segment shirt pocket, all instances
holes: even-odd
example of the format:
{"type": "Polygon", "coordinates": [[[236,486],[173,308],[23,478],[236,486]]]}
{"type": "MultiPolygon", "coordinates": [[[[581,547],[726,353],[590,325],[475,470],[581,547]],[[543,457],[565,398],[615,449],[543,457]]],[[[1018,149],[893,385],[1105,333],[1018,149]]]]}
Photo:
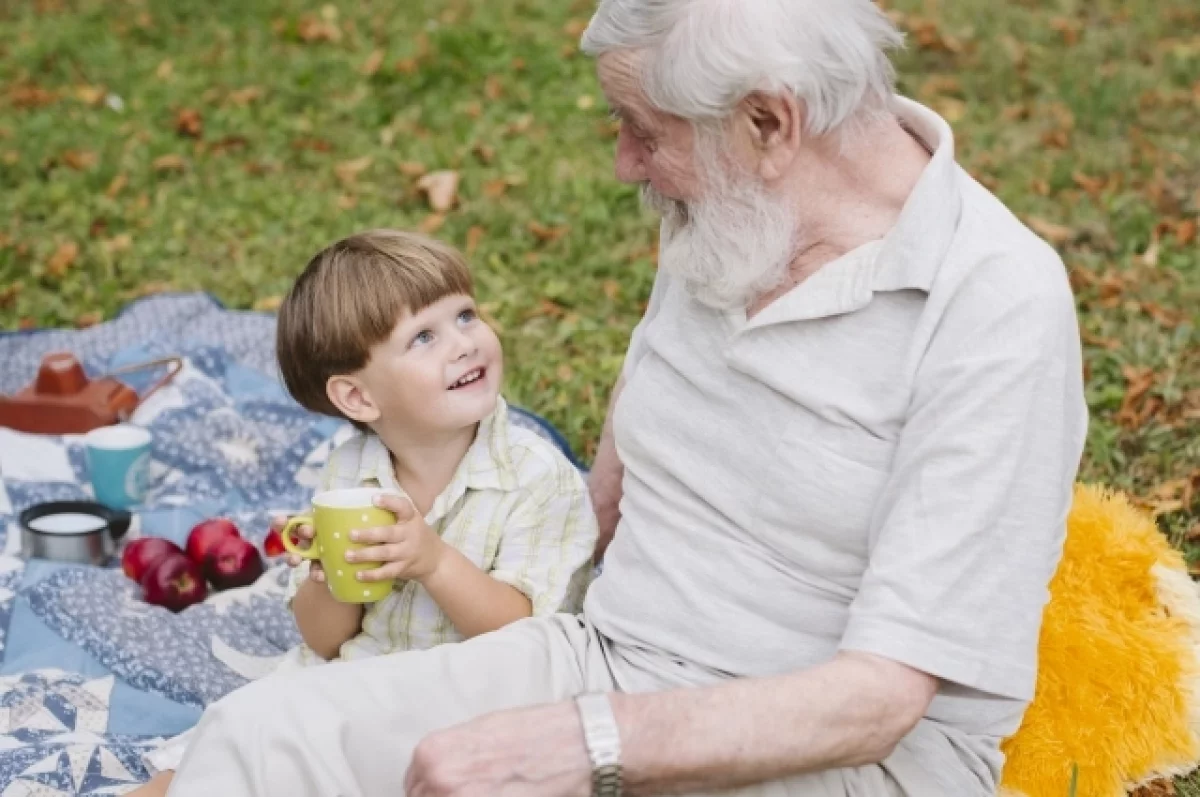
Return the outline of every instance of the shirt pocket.
{"type": "Polygon", "coordinates": [[[894,441],[881,439],[859,429],[836,425],[808,413],[790,424],[776,446],[764,476],[755,509],[755,535],[793,568],[798,576],[850,597],[856,590],[869,555],[871,522],[874,509],[889,477],[894,441]]]}

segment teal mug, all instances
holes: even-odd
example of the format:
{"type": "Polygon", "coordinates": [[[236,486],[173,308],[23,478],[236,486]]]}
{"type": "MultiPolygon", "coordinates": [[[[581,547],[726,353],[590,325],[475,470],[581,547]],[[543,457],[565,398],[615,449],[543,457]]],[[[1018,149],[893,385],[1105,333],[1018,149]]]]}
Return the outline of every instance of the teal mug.
{"type": "Polygon", "coordinates": [[[120,424],[98,428],[88,433],[83,438],[94,496],[98,502],[112,509],[125,509],[143,502],[147,493],[152,435],[146,429],[129,424],[120,424]]]}

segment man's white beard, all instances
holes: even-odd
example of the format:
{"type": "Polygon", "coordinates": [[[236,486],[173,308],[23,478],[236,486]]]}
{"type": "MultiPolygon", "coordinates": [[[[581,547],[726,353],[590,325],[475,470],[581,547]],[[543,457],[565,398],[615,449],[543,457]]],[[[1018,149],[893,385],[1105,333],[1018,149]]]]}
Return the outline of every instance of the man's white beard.
{"type": "Polygon", "coordinates": [[[697,147],[697,162],[706,185],[702,199],[688,202],[670,199],[646,184],[642,188],[642,203],[660,214],[665,221],[659,259],[660,266],[668,273],[683,280],[688,291],[697,301],[717,310],[744,308],[756,298],[780,285],[784,280],[797,246],[798,227],[796,215],[790,204],[771,197],[759,182],[751,177],[730,175],[711,145],[700,135],[697,147]]]}

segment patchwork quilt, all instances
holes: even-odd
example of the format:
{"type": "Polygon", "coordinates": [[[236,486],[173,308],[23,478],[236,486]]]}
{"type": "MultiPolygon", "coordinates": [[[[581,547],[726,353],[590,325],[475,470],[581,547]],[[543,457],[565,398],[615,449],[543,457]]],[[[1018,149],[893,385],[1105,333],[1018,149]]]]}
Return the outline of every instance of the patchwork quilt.
{"type": "MultiPolygon", "coordinates": [[[[92,498],[80,436],[30,435],[0,427],[0,797],[124,794],[150,777],[140,758],[145,750],[193,725],[206,705],[264,672],[300,638],[282,600],[287,568],[276,561],[254,586],[212,594],[205,602],[175,614],[140,600],[138,587],[113,562],[107,568],[67,565],[23,557],[16,516],[30,505],[51,500],[92,498]]],[[[285,395],[275,370],[273,316],[227,310],[206,294],[157,295],[134,303],[113,321],[85,330],[40,330],[0,335],[0,393],[13,393],[31,380],[44,353],[67,350],[77,354],[90,376],[163,357],[182,356],[185,365],[174,381],[142,404],[131,421],[153,432],[150,494],[138,511],[128,537],[157,534],[183,544],[191,527],[207,517],[227,516],[261,549],[271,513],[296,511],[306,506],[326,456],[351,430],[348,424],[306,412],[285,395]]],[[[540,417],[514,408],[513,420],[546,436],[575,461],[563,438],[540,417]]],[[[146,373],[126,379],[143,393],[160,374],[146,373]]]]}

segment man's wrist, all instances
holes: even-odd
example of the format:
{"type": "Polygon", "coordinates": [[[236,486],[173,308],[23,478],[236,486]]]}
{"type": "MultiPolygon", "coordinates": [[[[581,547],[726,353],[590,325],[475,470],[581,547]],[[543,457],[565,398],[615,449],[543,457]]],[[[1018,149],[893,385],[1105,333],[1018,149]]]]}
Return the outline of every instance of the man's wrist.
{"type": "Polygon", "coordinates": [[[609,695],[604,693],[579,695],[575,701],[579,712],[587,751],[592,768],[592,797],[621,797],[623,790],[623,773],[621,759],[620,735],[609,695]]]}

